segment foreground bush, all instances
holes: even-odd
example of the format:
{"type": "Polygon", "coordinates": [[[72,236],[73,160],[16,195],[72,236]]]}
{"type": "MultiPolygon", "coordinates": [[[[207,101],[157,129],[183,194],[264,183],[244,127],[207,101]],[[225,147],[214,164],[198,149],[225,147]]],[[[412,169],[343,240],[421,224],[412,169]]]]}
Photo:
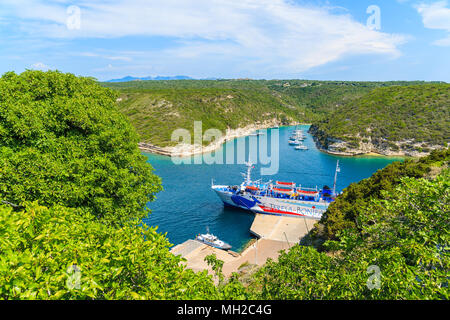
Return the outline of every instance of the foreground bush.
{"type": "Polygon", "coordinates": [[[0,199],[17,204],[27,201],[36,201],[45,206],[60,205],[73,208],[81,209],[106,222],[119,225],[132,219],[145,217],[148,213],[145,206],[161,188],[160,179],[152,174],[152,169],[137,147],[138,137],[126,118],[119,113],[116,106],[116,94],[110,90],[101,87],[92,79],[56,72],[27,71],[19,75],[12,72],[6,73],[0,80],[0,199]]]}
{"type": "Polygon", "coordinates": [[[181,265],[181,259],[170,253],[168,249],[170,244],[165,236],[157,233],[155,228],[126,226],[118,228],[99,223],[90,215],[83,215],[73,209],[61,207],[47,208],[33,204],[21,211],[13,211],[10,207],[0,206],[0,299],[199,299],[217,298],[212,278],[204,272],[197,274],[181,265]]]}

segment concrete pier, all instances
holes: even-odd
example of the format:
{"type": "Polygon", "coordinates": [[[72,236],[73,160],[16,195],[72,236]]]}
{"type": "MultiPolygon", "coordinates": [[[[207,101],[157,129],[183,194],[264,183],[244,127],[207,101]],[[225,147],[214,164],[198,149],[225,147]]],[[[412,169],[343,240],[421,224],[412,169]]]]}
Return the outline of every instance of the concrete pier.
{"type": "Polygon", "coordinates": [[[298,243],[313,227],[318,220],[304,217],[297,217],[279,216],[263,214],[256,214],[254,221],[250,229],[250,232],[259,238],[261,238],[278,241],[286,241],[292,244],[298,243]]]}
{"type": "Polygon", "coordinates": [[[176,255],[180,255],[186,259],[186,266],[195,271],[208,270],[209,273],[213,274],[211,269],[204,260],[206,256],[215,253],[218,259],[224,261],[223,272],[225,276],[229,276],[233,272],[237,272],[244,263],[253,264],[260,266],[264,264],[268,258],[277,259],[281,250],[289,250],[289,248],[298,243],[313,227],[317,220],[306,218],[298,218],[283,216],[277,216],[261,214],[257,214],[249,231],[259,239],[240,254],[230,251],[226,251],[212,247],[195,240],[189,240],[172,248],[171,252],[176,255]]]}

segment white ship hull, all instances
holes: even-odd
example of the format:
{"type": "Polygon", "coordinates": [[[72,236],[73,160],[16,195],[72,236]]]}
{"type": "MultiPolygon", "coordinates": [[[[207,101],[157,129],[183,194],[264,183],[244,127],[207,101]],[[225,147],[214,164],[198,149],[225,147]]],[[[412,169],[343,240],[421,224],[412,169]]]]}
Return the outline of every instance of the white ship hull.
{"type": "Polygon", "coordinates": [[[326,202],[322,202],[304,201],[292,199],[280,199],[271,197],[254,195],[249,193],[237,195],[231,192],[225,191],[226,186],[213,186],[213,189],[221,199],[225,205],[251,211],[256,213],[276,215],[284,215],[294,217],[307,217],[316,219],[320,219],[322,215],[326,210],[329,204],[326,202]]]}

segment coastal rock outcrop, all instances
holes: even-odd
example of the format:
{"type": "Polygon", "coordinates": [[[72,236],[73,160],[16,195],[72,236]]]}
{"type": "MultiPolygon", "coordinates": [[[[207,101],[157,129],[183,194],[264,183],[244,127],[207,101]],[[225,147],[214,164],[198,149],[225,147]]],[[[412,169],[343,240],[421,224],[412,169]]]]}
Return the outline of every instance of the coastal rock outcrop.
{"type": "Polygon", "coordinates": [[[308,132],[312,134],[317,147],[322,151],[334,155],[349,156],[375,154],[386,156],[395,156],[422,157],[428,155],[434,150],[442,149],[444,147],[440,145],[431,145],[421,142],[417,142],[412,139],[392,142],[382,138],[374,140],[370,137],[361,137],[360,134],[354,135],[348,135],[340,139],[328,136],[319,127],[312,125],[308,132]]]}

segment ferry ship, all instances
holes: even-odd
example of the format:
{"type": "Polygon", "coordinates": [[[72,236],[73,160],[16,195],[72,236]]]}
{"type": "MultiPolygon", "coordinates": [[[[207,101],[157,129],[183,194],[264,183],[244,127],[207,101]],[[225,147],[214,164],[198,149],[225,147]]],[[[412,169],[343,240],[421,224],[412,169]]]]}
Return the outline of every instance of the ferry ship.
{"type": "Polygon", "coordinates": [[[337,161],[333,189],[326,186],[320,189],[316,188],[305,188],[293,182],[271,181],[264,183],[260,180],[254,181],[251,178],[251,171],[254,167],[251,162],[246,162],[247,168],[247,173],[243,174],[245,178],[243,182],[239,185],[232,186],[220,185],[214,185],[214,181],[212,181],[212,188],[217,194],[223,202],[225,206],[229,206],[246,210],[256,213],[275,215],[282,215],[294,217],[306,217],[316,219],[320,219],[322,215],[327,209],[330,203],[334,201],[336,196],[336,185],[337,173],[340,172],[339,161],[337,161]]]}

